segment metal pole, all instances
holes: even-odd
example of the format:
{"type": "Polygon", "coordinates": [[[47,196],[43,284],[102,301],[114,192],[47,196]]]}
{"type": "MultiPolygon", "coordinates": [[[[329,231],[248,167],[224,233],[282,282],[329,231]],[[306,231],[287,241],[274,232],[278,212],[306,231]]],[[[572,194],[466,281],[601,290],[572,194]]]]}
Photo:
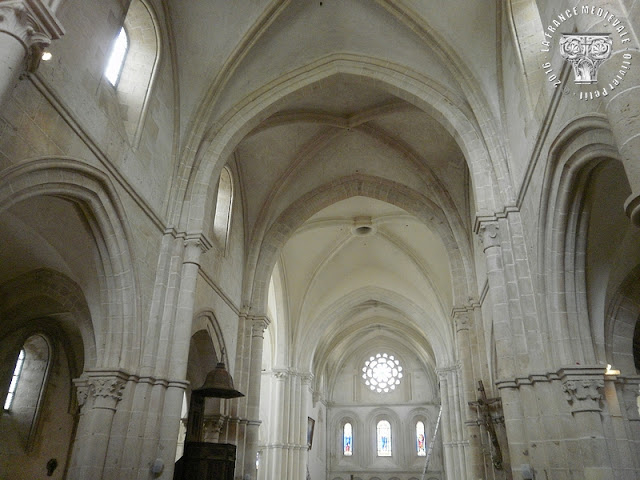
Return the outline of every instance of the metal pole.
{"type": "Polygon", "coordinates": [[[430,443],[427,454],[425,467],[422,476],[421,480],[425,480],[425,477],[427,473],[430,461],[437,437],[442,411],[442,404],[439,411],[439,412],[433,437],[430,443]]]}

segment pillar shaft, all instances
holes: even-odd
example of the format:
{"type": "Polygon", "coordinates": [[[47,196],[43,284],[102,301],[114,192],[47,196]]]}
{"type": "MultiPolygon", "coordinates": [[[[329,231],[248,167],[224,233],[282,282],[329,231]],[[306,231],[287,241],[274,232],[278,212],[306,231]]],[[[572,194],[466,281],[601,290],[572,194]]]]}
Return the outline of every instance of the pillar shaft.
{"type": "Polygon", "coordinates": [[[465,468],[467,477],[474,479],[481,478],[484,472],[483,464],[480,446],[480,435],[479,426],[474,422],[470,422],[468,402],[475,400],[474,376],[472,365],[472,353],[470,337],[470,330],[473,316],[468,312],[458,312],[455,316],[456,338],[458,357],[461,365],[462,385],[460,389],[461,394],[460,396],[461,412],[463,412],[463,421],[466,425],[466,430],[463,434],[464,440],[469,442],[465,449],[465,468]]]}
{"type": "Polygon", "coordinates": [[[40,0],[4,0],[0,5],[0,107],[4,106],[20,77],[23,73],[36,71],[42,51],[53,40],[59,38],[64,34],[64,30],[47,4],[40,0]]]}
{"type": "Polygon", "coordinates": [[[243,480],[256,480],[256,457],[258,450],[258,430],[260,425],[259,416],[261,376],[262,354],[263,350],[264,332],[269,323],[265,318],[249,318],[251,332],[250,343],[249,366],[246,398],[246,413],[248,421],[245,432],[245,440],[243,462],[243,480]]]}

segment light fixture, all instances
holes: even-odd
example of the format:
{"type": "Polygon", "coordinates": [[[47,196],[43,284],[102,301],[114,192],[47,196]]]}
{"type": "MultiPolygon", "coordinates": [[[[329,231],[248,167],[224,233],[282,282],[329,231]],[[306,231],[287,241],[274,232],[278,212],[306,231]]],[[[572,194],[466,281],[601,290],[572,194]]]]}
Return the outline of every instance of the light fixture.
{"type": "Polygon", "coordinates": [[[52,57],[52,56],[51,52],[47,51],[44,51],[42,54],[41,59],[44,61],[49,61],[52,57]]]}

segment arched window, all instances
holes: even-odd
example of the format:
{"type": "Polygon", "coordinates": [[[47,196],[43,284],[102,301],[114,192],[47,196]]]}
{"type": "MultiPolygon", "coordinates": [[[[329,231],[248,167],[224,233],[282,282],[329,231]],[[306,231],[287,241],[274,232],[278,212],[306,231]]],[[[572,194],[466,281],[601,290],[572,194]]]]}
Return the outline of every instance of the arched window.
{"type": "Polygon", "coordinates": [[[4,408],[8,416],[7,420],[11,425],[11,431],[16,434],[16,443],[23,446],[26,450],[30,449],[34,439],[40,406],[44,395],[45,386],[50,364],[51,354],[49,343],[46,338],[38,333],[27,338],[17,357],[10,386],[5,399],[4,408]]]}
{"type": "Polygon", "coordinates": [[[225,250],[230,229],[233,197],[233,183],[230,170],[225,166],[220,175],[218,188],[214,224],[214,235],[222,249],[225,250]]]}
{"type": "Polygon", "coordinates": [[[141,136],[145,116],[159,58],[160,46],[156,17],[152,9],[146,0],[132,0],[124,24],[115,40],[105,73],[105,77],[116,90],[117,100],[125,129],[132,146],[137,146],[141,136]]]}
{"type": "Polygon", "coordinates": [[[351,423],[348,422],[344,424],[343,431],[343,452],[344,456],[353,456],[353,436],[352,427],[351,423]]]}
{"type": "Polygon", "coordinates": [[[426,446],[425,425],[421,420],[416,423],[416,450],[418,456],[426,456],[426,446]]]}
{"type": "Polygon", "coordinates": [[[15,392],[21,375],[22,369],[24,363],[25,353],[24,349],[21,349],[17,360],[14,368],[12,377],[7,395],[4,406],[4,410],[10,410],[15,396],[15,392]]]}
{"type": "Polygon", "coordinates": [[[122,27],[114,43],[105,71],[105,76],[112,86],[116,86],[120,78],[129,46],[129,41],[128,36],[124,27],[122,27]]]}
{"type": "Polygon", "coordinates": [[[389,422],[385,420],[382,420],[377,423],[376,432],[377,430],[377,456],[391,456],[392,451],[391,446],[392,437],[391,436],[391,427],[389,422]]]}

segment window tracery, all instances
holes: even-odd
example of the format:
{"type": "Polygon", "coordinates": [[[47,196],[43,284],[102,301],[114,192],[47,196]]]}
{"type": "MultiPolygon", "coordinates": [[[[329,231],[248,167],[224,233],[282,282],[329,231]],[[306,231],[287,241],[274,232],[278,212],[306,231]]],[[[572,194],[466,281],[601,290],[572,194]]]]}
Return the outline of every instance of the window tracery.
{"type": "Polygon", "coordinates": [[[402,372],[402,367],[397,359],[392,355],[385,353],[379,353],[374,356],[372,356],[365,362],[365,366],[362,369],[363,373],[361,377],[365,380],[365,384],[373,391],[380,393],[387,393],[395,389],[403,375],[402,372]]]}

